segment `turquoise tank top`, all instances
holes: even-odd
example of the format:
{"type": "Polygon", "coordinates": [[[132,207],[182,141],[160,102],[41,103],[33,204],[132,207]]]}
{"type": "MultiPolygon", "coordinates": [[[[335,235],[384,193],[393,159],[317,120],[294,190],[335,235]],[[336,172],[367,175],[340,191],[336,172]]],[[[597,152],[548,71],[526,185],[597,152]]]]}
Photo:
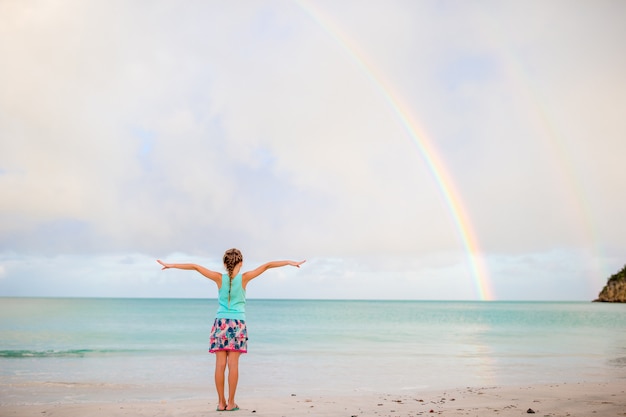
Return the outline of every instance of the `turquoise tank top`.
{"type": "Polygon", "coordinates": [[[245,305],[246,301],[245,296],[245,291],[242,285],[242,274],[237,275],[231,280],[227,273],[222,274],[222,284],[219,290],[218,297],[219,306],[217,311],[216,318],[223,318],[245,320],[245,305]]]}

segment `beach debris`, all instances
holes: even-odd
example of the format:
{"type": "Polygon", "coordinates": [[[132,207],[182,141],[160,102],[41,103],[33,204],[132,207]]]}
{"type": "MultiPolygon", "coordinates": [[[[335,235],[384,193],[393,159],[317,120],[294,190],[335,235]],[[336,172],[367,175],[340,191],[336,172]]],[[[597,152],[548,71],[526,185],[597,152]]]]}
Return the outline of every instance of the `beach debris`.
{"type": "Polygon", "coordinates": [[[532,414],[536,413],[535,412],[532,408],[529,408],[527,411],[527,413],[532,414]]]}

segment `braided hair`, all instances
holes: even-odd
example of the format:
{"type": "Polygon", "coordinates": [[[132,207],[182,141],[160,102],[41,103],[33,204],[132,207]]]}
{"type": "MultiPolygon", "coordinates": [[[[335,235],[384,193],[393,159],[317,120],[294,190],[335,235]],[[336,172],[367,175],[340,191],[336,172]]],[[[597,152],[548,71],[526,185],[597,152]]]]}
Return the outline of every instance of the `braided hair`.
{"type": "Polygon", "coordinates": [[[241,262],[243,261],[243,257],[241,253],[238,249],[233,248],[226,251],[223,258],[223,261],[226,268],[229,276],[232,280],[235,267],[241,262]]]}
{"type": "Polygon", "coordinates": [[[228,305],[230,305],[230,294],[232,286],[232,280],[234,277],[233,275],[235,267],[240,263],[243,262],[243,257],[241,253],[238,249],[233,248],[226,251],[223,257],[223,261],[228,273],[230,279],[229,284],[228,305]]]}

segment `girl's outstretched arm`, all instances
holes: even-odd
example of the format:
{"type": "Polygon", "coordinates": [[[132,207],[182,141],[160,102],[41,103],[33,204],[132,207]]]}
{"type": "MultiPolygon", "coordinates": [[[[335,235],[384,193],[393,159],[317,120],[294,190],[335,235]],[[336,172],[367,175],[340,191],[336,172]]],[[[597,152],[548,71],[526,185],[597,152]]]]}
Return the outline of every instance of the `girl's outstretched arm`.
{"type": "Polygon", "coordinates": [[[166,263],[160,260],[156,261],[163,266],[162,270],[171,268],[187,270],[194,270],[200,273],[207,278],[213,280],[220,288],[222,280],[222,274],[218,272],[210,270],[206,268],[196,264],[184,264],[166,263]]]}
{"type": "Polygon", "coordinates": [[[253,270],[246,272],[242,275],[242,282],[244,289],[249,281],[257,277],[263,273],[270,268],[274,268],[286,266],[294,266],[298,268],[306,261],[304,260],[299,262],[295,261],[272,261],[260,266],[253,270]]]}

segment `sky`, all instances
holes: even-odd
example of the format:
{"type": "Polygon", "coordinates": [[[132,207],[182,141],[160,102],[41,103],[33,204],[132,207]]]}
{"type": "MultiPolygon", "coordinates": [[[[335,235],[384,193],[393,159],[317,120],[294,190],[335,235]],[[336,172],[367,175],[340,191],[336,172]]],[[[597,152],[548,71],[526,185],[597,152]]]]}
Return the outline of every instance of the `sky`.
{"type": "Polygon", "coordinates": [[[610,1],[268,1],[248,2],[190,1],[0,0],[0,296],[173,297],[216,297],[215,285],[192,271],[162,270],[156,261],[197,263],[221,272],[223,251],[235,246],[244,252],[244,271],[275,259],[308,260],[300,269],[288,267],[268,271],[248,286],[248,298],[397,299],[436,300],[593,300],[611,275],[626,265],[626,172],[622,161],[626,150],[626,1],[610,1]]]}

